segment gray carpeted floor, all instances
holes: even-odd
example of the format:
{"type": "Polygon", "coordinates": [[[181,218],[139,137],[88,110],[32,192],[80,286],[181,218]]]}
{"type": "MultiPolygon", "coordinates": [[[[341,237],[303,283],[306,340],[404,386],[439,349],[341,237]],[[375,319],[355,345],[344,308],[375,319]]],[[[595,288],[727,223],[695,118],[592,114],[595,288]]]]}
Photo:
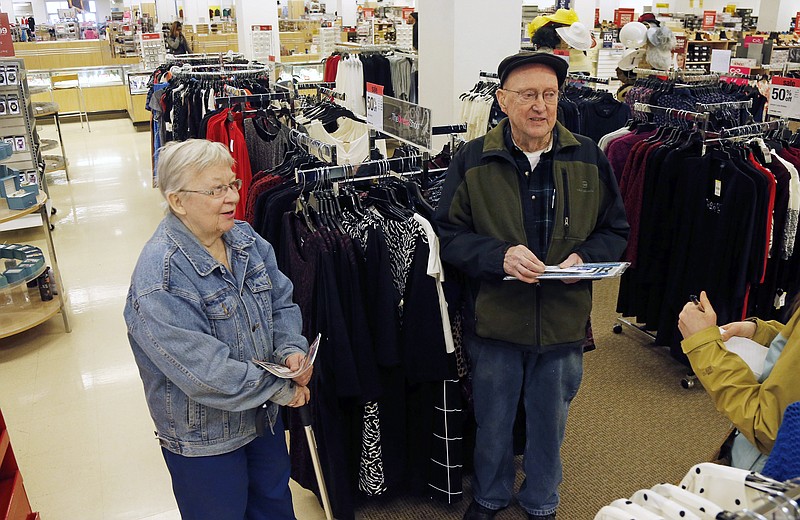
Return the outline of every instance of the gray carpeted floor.
{"type": "MultiPolygon", "coordinates": [[[[571,406],[566,438],[562,451],[564,462],[564,482],[561,487],[561,505],[558,512],[558,520],[592,520],[599,509],[616,498],[628,497],[636,490],[662,482],[678,482],[692,465],[710,459],[724,438],[729,424],[716,410],[700,385],[690,390],[683,389],[679,383],[687,370],[670,356],[667,349],[648,345],[647,340],[635,332],[627,329],[620,335],[611,332],[617,316],[615,310],[617,291],[617,281],[595,283],[593,330],[598,349],[584,356],[585,371],[581,390],[571,406]]],[[[465,481],[466,496],[459,504],[448,506],[422,499],[405,498],[392,501],[368,502],[357,513],[358,520],[437,519],[460,519],[470,500],[468,477],[465,481]]],[[[524,511],[514,503],[496,516],[498,520],[525,519],[524,511]]],[[[523,476],[518,472],[518,485],[523,476]]]]}

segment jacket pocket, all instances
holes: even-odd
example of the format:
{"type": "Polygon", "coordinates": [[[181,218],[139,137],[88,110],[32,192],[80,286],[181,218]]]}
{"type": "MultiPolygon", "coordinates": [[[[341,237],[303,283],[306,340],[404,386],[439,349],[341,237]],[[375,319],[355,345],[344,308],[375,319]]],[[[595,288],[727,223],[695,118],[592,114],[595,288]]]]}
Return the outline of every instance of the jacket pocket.
{"type": "Polygon", "coordinates": [[[267,273],[266,268],[262,265],[255,270],[246,278],[245,283],[254,296],[270,326],[272,325],[272,296],[271,291],[273,287],[271,279],[267,273]]]}
{"type": "Polygon", "coordinates": [[[561,168],[564,197],[564,235],[567,240],[585,240],[595,228],[598,218],[600,190],[598,184],[598,177],[596,169],[590,168],[580,168],[570,169],[563,167],[561,168]]]}
{"type": "Polygon", "coordinates": [[[537,329],[535,329],[534,314],[535,289],[534,285],[510,280],[493,282],[486,281],[482,282],[475,303],[475,332],[480,337],[526,345],[532,345],[536,344],[537,329]]]}

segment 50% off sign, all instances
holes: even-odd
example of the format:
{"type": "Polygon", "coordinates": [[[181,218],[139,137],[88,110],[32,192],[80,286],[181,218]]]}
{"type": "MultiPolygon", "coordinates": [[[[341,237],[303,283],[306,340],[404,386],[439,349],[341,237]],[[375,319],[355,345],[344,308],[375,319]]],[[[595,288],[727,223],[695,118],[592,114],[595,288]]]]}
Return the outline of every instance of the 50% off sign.
{"type": "Polygon", "coordinates": [[[796,78],[778,77],[773,77],[770,87],[770,92],[768,114],[785,118],[800,119],[800,79],[796,78]]]}

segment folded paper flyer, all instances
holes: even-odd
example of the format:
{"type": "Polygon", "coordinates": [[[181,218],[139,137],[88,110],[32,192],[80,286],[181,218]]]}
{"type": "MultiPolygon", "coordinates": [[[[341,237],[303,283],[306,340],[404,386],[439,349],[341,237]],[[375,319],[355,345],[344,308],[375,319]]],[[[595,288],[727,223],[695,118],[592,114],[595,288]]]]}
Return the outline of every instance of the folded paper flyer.
{"type": "Polygon", "coordinates": [[[308,351],[299,368],[294,371],[290,370],[287,366],[265,361],[253,359],[253,363],[276,376],[282,378],[294,378],[304,373],[311,368],[315,360],[318,351],[318,347],[321,340],[321,334],[318,334],[315,340],[310,346],[308,351]]]}
{"type": "MultiPolygon", "coordinates": [[[[618,277],[622,275],[630,264],[627,262],[607,262],[605,263],[587,263],[566,268],[561,268],[557,266],[546,266],[544,273],[537,278],[540,280],[563,280],[568,279],[589,280],[593,280],[618,277]]],[[[503,280],[517,280],[517,278],[512,276],[506,276],[503,280]]]]}

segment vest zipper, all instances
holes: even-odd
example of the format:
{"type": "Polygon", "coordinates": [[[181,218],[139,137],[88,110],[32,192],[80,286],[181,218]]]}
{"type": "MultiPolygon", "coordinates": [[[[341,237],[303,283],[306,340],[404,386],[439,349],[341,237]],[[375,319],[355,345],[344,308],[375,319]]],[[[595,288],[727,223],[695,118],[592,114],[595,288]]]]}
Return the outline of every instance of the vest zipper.
{"type": "Polygon", "coordinates": [[[564,193],[564,220],[565,236],[567,236],[569,231],[570,205],[569,204],[569,191],[568,178],[566,169],[562,168],[562,178],[563,184],[562,188],[564,193]]]}
{"type": "Polygon", "coordinates": [[[536,313],[535,317],[536,325],[535,323],[536,331],[536,346],[542,346],[542,331],[541,308],[541,290],[540,285],[538,282],[535,286],[535,301],[536,313]]]}

